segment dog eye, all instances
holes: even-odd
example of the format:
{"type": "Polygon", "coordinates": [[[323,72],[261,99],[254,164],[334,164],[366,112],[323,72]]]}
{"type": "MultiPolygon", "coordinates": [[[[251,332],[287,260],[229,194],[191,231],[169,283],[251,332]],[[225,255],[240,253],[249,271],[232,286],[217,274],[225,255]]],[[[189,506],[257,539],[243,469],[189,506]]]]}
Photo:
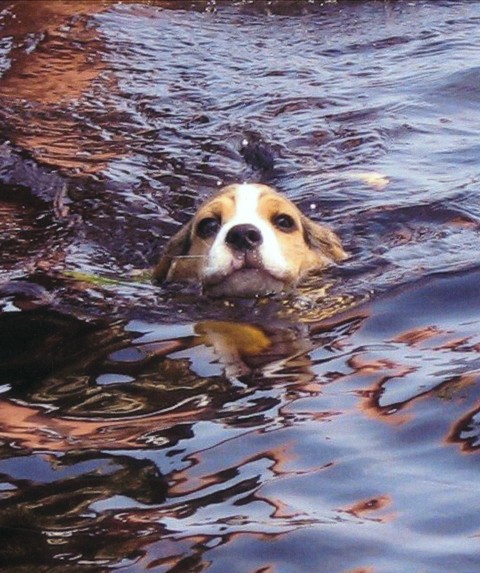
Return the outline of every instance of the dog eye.
{"type": "Polygon", "coordinates": [[[286,214],[278,214],[273,218],[273,222],[276,227],[280,230],[284,232],[290,232],[294,230],[296,226],[294,219],[290,216],[286,214]]]}
{"type": "Polygon", "coordinates": [[[220,222],[218,218],[212,217],[207,217],[198,222],[196,232],[198,236],[204,239],[210,238],[216,234],[220,228],[220,222]]]}

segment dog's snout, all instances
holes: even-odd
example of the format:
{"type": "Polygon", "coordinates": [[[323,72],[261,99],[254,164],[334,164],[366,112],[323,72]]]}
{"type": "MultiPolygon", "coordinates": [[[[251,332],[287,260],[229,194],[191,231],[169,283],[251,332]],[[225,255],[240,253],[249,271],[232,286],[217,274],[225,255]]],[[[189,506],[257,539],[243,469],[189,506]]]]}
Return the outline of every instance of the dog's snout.
{"type": "Polygon", "coordinates": [[[240,224],[242,225],[237,225],[231,228],[228,232],[225,239],[226,243],[231,247],[236,250],[245,252],[253,250],[262,244],[263,238],[259,229],[253,225],[249,224],[240,224]]]}

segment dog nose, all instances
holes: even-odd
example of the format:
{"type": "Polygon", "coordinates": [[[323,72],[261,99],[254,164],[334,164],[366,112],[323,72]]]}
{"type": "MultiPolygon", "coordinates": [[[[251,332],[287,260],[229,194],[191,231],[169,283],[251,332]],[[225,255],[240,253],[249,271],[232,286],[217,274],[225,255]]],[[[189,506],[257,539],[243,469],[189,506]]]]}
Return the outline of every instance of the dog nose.
{"type": "Polygon", "coordinates": [[[259,246],[262,243],[263,239],[262,235],[259,229],[253,225],[249,224],[242,224],[232,227],[227,234],[225,240],[227,244],[235,250],[244,252],[253,250],[259,246]]]}

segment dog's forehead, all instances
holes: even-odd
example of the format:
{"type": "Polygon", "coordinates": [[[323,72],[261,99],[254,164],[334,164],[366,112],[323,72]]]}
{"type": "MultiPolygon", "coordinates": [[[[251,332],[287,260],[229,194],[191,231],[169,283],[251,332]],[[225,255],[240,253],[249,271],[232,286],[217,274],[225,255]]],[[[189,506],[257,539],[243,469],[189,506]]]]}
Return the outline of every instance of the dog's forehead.
{"type": "Polygon", "coordinates": [[[276,192],[271,188],[265,185],[243,183],[245,184],[234,184],[227,186],[220,190],[218,194],[213,197],[211,201],[231,201],[235,206],[239,203],[248,201],[253,202],[257,202],[260,198],[266,194],[276,194],[276,192]]]}
{"type": "Polygon", "coordinates": [[[217,213],[228,213],[232,215],[240,211],[246,213],[251,212],[255,212],[280,208],[281,206],[296,209],[291,202],[283,197],[269,186],[261,184],[234,184],[224,188],[217,194],[202,206],[201,211],[208,210],[217,213]]]}

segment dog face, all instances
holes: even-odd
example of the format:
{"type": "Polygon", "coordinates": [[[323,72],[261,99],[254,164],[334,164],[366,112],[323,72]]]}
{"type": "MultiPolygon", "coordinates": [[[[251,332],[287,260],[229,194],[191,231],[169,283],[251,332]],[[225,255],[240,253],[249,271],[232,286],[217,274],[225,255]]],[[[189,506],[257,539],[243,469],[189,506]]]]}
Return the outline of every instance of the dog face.
{"type": "Polygon", "coordinates": [[[181,230],[168,242],[163,255],[153,272],[154,279],[158,282],[171,281],[198,281],[205,293],[214,296],[242,296],[247,297],[271,294],[292,288],[310,272],[323,268],[331,263],[343,260],[346,256],[339,239],[332,231],[307,219],[294,204],[267,186],[258,184],[228,185],[217,195],[202,205],[188,225],[181,230]]]}

